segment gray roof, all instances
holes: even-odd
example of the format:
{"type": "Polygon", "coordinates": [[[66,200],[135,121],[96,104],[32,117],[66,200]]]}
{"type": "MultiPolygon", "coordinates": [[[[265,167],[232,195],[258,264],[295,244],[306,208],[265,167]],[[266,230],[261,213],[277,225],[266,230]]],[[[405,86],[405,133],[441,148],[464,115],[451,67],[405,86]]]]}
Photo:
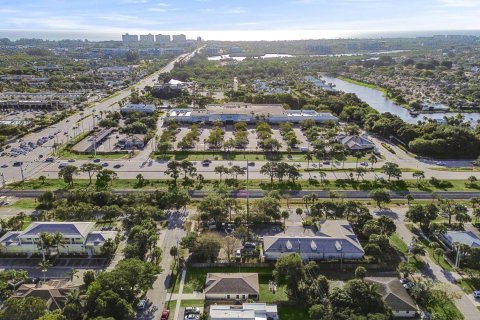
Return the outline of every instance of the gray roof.
{"type": "Polygon", "coordinates": [[[48,233],[54,233],[59,232],[66,236],[81,236],[84,238],[92,231],[95,225],[95,222],[34,222],[23,231],[20,237],[38,235],[43,232],[48,233]]]}
{"type": "Polygon", "coordinates": [[[265,252],[300,252],[305,253],[311,252],[326,253],[324,254],[341,252],[346,253],[364,253],[363,249],[352,229],[350,224],[344,220],[328,220],[320,225],[320,231],[313,235],[304,236],[302,235],[292,235],[286,236],[280,235],[264,237],[264,248],[265,252]]]}
{"type": "Polygon", "coordinates": [[[3,235],[4,236],[0,238],[0,243],[1,243],[5,246],[12,244],[16,244],[19,236],[21,232],[17,231],[10,231],[3,235]]]}
{"type": "Polygon", "coordinates": [[[473,232],[467,231],[446,231],[443,236],[447,241],[450,245],[454,243],[458,243],[466,245],[470,247],[480,247],[480,240],[473,232]]]}
{"type": "Polygon", "coordinates": [[[398,278],[390,277],[369,277],[364,280],[374,283],[378,285],[379,292],[385,302],[392,310],[403,311],[409,311],[413,312],[417,311],[417,307],[414,301],[407,292],[400,282],[398,278]]]}
{"type": "Polygon", "coordinates": [[[240,294],[259,295],[259,282],[257,273],[208,273],[206,278],[205,287],[205,294],[240,294]]]}

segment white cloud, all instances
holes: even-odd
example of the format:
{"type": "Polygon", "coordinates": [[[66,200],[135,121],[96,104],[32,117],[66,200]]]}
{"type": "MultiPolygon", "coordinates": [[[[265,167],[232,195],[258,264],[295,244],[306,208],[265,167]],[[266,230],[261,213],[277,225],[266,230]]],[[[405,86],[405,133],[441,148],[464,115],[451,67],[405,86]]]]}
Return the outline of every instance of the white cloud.
{"type": "Polygon", "coordinates": [[[439,5],[443,7],[452,7],[465,8],[480,7],[480,1],[476,0],[439,0],[439,5]]]}

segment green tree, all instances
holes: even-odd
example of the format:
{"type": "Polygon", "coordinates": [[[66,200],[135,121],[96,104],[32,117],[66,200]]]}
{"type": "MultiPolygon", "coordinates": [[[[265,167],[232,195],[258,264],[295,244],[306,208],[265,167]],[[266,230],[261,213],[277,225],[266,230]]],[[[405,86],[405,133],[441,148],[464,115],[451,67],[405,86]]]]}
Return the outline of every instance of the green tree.
{"type": "Polygon", "coordinates": [[[290,218],[289,217],[289,212],[285,210],[284,209],[281,213],[281,216],[283,219],[284,233],[286,230],[286,219],[290,218]]]}
{"type": "Polygon", "coordinates": [[[197,208],[198,212],[206,219],[212,219],[216,222],[221,221],[226,219],[228,215],[228,208],[226,203],[225,198],[217,193],[211,193],[206,196],[198,203],[197,208]]]}
{"type": "Polygon", "coordinates": [[[70,165],[68,165],[62,168],[61,168],[58,174],[59,178],[63,178],[64,182],[68,184],[72,187],[73,185],[73,177],[78,173],[78,169],[76,166],[70,165]]]}
{"type": "Polygon", "coordinates": [[[45,300],[37,297],[27,297],[22,299],[16,298],[11,298],[4,302],[3,308],[0,312],[0,320],[36,320],[45,314],[47,310],[47,306],[45,300]]]}
{"type": "Polygon", "coordinates": [[[393,177],[397,179],[400,179],[402,174],[402,170],[400,168],[398,164],[390,162],[386,162],[382,167],[382,169],[383,173],[387,175],[389,180],[393,177]]]}
{"type": "Polygon", "coordinates": [[[278,283],[282,283],[286,284],[286,290],[290,297],[298,297],[298,283],[303,279],[304,273],[303,266],[303,262],[301,256],[297,253],[290,253],[290,254],[281,256],[277,261],[275,265],[274,275],[278,283]]]}
{"type": "Polygon", "coordinates": [[[358,279],[364,279],[367,273],[367,270],[362,266],[358,266],[355,270],[355,277],[358,279]]]}
{"type": "Polygon", "coordinates": [[[45,313],[44,315],[37,319],[40,320],[69,320],[71,319],[67,319],[62,313],[61,310],[56,310],[54,311],[45,313]]]}
{"type": "Polygon", "coordinates": [[[96,277],[95,274],[96,273],[92,270],[88,270],[84,272],[83,277],[83,281],[87,288],[88,289],[89,285],[94,282],[96,277]]]}
{"type": "Polygon", "coordinates": [[[390,194],[388,190],[384,189],[375,189],[371,191],[370,191],[369,195],[376,203],[379,209],[383,208],[381,207],[382,203],[389,203],[391,200],[390,194]]]}
{"type": "Polygon", "coordinates": [[[89,177],[89,184],[91,184],[93,175],[99,172],[103,168],[99,165],[94,163],[85,163],[80,166],[80,171],[83,172],[87,173],[89,177]]]}

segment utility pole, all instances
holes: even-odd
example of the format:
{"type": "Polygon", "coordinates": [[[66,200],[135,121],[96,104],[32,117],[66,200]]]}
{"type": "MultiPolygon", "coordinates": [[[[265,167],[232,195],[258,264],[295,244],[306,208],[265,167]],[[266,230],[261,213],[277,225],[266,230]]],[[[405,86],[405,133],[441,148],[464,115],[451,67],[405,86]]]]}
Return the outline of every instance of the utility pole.
{"type": "MultiPolygon", "coordinates": [[[[22,182],[26,181],[25,180],[23,168],[23,162],[21,162],[20,167],[22,182]]],[[[3,174],[2,175],[3,177],[3,174]]]]}

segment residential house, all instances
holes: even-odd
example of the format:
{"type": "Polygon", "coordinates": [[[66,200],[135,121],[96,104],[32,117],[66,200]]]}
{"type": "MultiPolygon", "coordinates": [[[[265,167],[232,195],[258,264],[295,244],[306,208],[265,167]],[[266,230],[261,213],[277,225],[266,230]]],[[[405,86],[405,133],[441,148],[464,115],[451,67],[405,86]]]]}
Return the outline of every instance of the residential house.
{"type": "Polygon", "coordinates": [[[278,320],[278,313],[276,305],[268,305],[264,303],[243,303],[241,306],[237,305],[210,305],[209,320],[268,320],[278,320]]]}
{"type": "Polygon", "coordinates": [[[205,298],[211,300],[241,300],[252,299],[257,300],[259,296],[259,282],[257,273],[208,273],[206,278],[204,294],[205,292],[205,298]]]}
{"type": "Polygon", "coordinates": [[[412,318],[416,317],[418,313],[418,309],[414,301],[400,282],[398,278],[392,277],[369,277],[364,280],[377,284],[379,292],[382,296],[383,301],[392,309],[395,318],[412,318]]]}
{"type": "Polygon", "coordinates": [[[365,151],[374,149],[376,147],[374,143],[369,139],[365,136],[351,135],[343,135],[343,134],[337,136],[337,141],[343,145],[348,149],[354,151],[365,151]]]}
{"type": "Polygon", "coordinates": [[[472,248],[479,248],[480,246],[480,240],[473,232],[469,231],[446,231],[441,237],[444,243],[450,247],[453,247],[453,244],[456,243],[462,244],[468,246],[472,248]]]}
{"type": "Polygon", "coordinates": [[[263,255],[266,260],[276,260],[283,255],[289,254],[294,252],[299,253],[304,260],[335,260],[346,259],[357,260],[362,259],[364,255],[364,251],[349,222],[345,220],[327,220],[320,225],[320,230],[313,235],[285,235],[265,236],[263,246],[263,255]]]}
{"type": "Polygon", "coordinates": [[[40,298],[46,301],[48,311],[62,310],[66,303],[67,297],[68,292],[75,290],[79,290],[81,286],[68,284],[67,280],[50,280],[46,282],[39,281],[39,282],[35,284],[23,284],[16,290],[12,296],[14,298],[20,298],[35,297],[40,298]]]}
{"type": "MultiPolygon", "coordinates": [[[[48,234],[61,233],[64,237],[65,243],[58,247],[59,254],[65,254],[100,255],[104,243],[108,240],[115,240],[117,233],[116,231],[99,231],[95,230],[95,222],[33,222],[24,231],[10,231],[0,238],[0,245],[2,252],[10,254],[38,254],[42,252],[40,238],[40,233],[50,233],[48,234]]],[[[58,248],[49,248],[52,253],[58,248]]]]}

